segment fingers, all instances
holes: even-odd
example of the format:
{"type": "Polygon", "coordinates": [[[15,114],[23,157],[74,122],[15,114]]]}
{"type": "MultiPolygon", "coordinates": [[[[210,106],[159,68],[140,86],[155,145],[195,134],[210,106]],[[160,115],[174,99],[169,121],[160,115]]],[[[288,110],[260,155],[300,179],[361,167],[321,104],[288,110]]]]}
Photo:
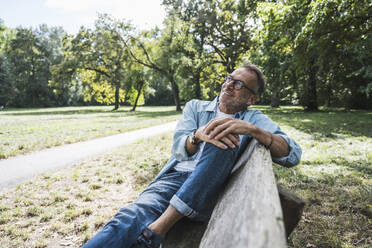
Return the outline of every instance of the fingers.
{"type": "Polygon", "coordinates": [[[230,121],[228,122],[227,122],[216,127],[209,133],[208,137],[211,138],[219,139],[223,137],[224,136],[226,136],[226,131],[224,135],[221,135],[221,133],[231,126],[231,121],[230,121]],[[218,135],[218,138],[217,137],[218,135]]]}
{"type": "Polygon", "coordinates": [[[240,145],[240,139],[238,135],[229,134],[225,136],[220,139],[222,141],[230,147],[232,148],[236,148],[235,147],[240,145]]]}
{"type": "Polygon", "coordinates": [[[227,137],[223,137],[221,140],[231,148],[235,148],[236,146],[233,142],[232,140],[231,140],[227,137]]]}
{"type": "Polygon", "coordinates": [[[222,142],[218,140],[211,139],[207,141],[207,142],[211,143],[220,148],[225,150],[226,149],[229,147],[222,142]]]}
{"type": "Polygon", "coordinates": [[[224,118],[219,118],[211,120],[206,126],[205,130],[204,130],[207,135],[213,130],[217,127],[233,119],[234,118],[228,117],[222,117],[224,118]]]}
{"type": "Polygon", "coordinates": [[[235,128],[233,126],[229,126],[222,131],[218,132],[214,138],[215,139],[219,140],[220,139],[223,137],[228,136],[226,135],[232,134],[235,128]]]}
{"type": "Polygon", "coordinates": [[[205,133],[205,126],[198,129],[195,134],[197,136],[199,140],[211,143],[218,147],[222,149],[226,149],[229,147],[223,143],[219,140],[214,139],[210,139],[205,133]]]}
{"type": "Polygon", "coordinates": [[[240,139],[238,135],[230,134],[229,134],[219,139],[211,139],[207,137],[209,136],[204,135],[203,137],[203,141],[211,143],[218,147],[222,149],[227,149],[228,147],[233,148],[240,145],[240,139]]]}
{"type": "Polygon", "coordinates": [[[222,149],[226,149],[229,147],[234,148],[240,145],[240,140],[239,136],[233,133],[234,129],[233,125],[235,119],[229,117],[220,118],[211,120],[203,129],[201,133],[202,140],[213,144],[222,149]]]}
{"type": "Polygon", "coordinates": [[[228,134],[227,137],[228,138],[237,146],[241,145],[240,144],[240,140],[239,135],[228,134]]]}

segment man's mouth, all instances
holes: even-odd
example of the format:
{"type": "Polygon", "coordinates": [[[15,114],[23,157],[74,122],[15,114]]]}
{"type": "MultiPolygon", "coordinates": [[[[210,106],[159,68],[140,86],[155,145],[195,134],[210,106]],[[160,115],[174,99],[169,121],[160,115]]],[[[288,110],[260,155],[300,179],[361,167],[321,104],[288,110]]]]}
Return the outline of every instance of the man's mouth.
{"type": "Polygon", "coordinates": [[[233,97],[233,95],[225,91],[223,91],[223,94],[231,97],[232,95],[233,97]]]}

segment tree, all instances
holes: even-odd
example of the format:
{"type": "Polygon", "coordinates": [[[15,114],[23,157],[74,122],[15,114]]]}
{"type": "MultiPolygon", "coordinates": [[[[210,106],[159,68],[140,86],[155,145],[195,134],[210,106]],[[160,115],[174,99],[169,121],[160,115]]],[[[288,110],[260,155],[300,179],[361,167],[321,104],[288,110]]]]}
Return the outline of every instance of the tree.
{"type": "MultiPolygon", "coordinates": [[[[136,49],[130,49],[130,53],[134,60],[138,63],[154,70],[163,75],[170,83],[173,97],[176,108],[177,111],[181,111],[181,104],[179,94],[179,86],[176,80],[177,71],[182,61],[182,56],[181,49],[185,44],[184,34],[183,27],[176,19],[171,16],[165,21],[166,27],[161,32],[161,36],[156,36],[157,31],[149,32],[143,32],[140,36],[132,38],[132,46],[136,49]]],[[[125,42],[126,46],[130,48],[130,43],[125,42]]]]}
{"type": "Polygon", "coordinates": [[[128,52],[122,41],[129,38],[129,34],[133,29],[131,25],[123,21],[118,21],[106,14],[99,16],[95,24],[95,28],[92,30],[81,27],[79,33],[74,37],[66,37],[64,41],[64,61],[60,65],[53,68],[54,81],[51,83],[62,90],[64,84],[73,82],[72,78],[83,83],[85,99],[89,100],[93,97],[97,102],[109,104],[114,103],[115,105],[114,110],[118,110],[120,102],[124,101],[124,89],[131,89],[125,84],[131,84],[131,81],[126,77],[127,72],[126,67],[130,59],[128,52]]]}
{"type": "Polygon", "coordinates": [[[148,85],[149,80],[151,80],[152,74],[150,70],[143,66],[137,63],[133,62],[129,64],[128,73],[128,80],[129,80],[134,83],[131,84],[131,89],[127,90],[128,94],[127,98],[129,98],[129,100],[132,106],[133,106],[131,111],[135,111],[137,106],[139,102],[143,103],[144,103],[144,94],[146,89],[148,85]],[[142,97],[141,101],[139,101],[140,99],[142,97]]]}
{"type": "Polygon", "coordinates": [[[205,45],[204,49],[213,51],[216,56],[213,62],[222,64],[227,72],[230,73],[235,69],[237,64],[241,61],[243,56],[250,48],[252,44],[251,40],[254,28],[253,21],[255,14],[257,1],[233,0],[224,0],[220,1],[216,0],[205,1],[197,0],[182,1],[174,0],[166,0],[162,3],[175,9],[178,15],[181,19],[192,23],[193,34],[197,36],[200,42],[205,45]]]}
{"type": "MultiPolygon", "coordinates": [[[[9,80],[11,83],[11,94],[8,99],[8,104],[15,106],[49,106],[54,105],[54,95],[51,88],[47,85],[50,78],[49,66],[59,62],[54,55],[53,51],[59,49],[55,47],[55,44],[51,44],[52,40],[48,35],[54,29],[48,29],[47,25],[43,25],[35,30],[17,27],[15,37],[9,40],[5,46],[4,51],[9,67],[9,80]]],[[[55,38],[58,44],[58,39],[60,40],[63,31],[60,29],[55,38]]]]}
{"type": "Polygon", "coordinates": [[[6,58],[3,53],[4,46],[6,38],[5,37],[5,32],[7,29],[3,24],[3,22],[0,18],[0,106],[3,106],[7,104],[10,88],[10,83],[8,78],[9,74],[9,69],[7,63],[6,58]]]}
{"type": "Polygon", "coordinates": [[[348,0],[310,0],[305,2],[297,0],[290,0],[260,4],[259,23],[259,33],[256,37],[258,51],[250,52],[263,67],[268,78],[268,87],[273,93],[274,97],[285,98],[288,92],[294,97],[299,99],[299,103],[309,110],[317,110],[319,105],[335,106],[340,105],[347,107],[365,107],[369,105],[368,95],[371,88],[369,84],[371,77],[371,54],[363,52],[372,46],[371,35],[369,31],[371,27],[372,7],[367,1],[361,0],[356,1],[348,0]],[[272,87],[275,80],[281,82],[272,87]],[[280,88],[279,95],[274,92],[280,88]]]}
{"type": "Polygon", "coordinates": [[[372,60],[372,55],[364,53],[364,49],[371,47],[372,38],[370,30],[372,23],[372,7],[369,1],[361,0],[354,1],[348,0],[332,0],[328,1],[311,1],[311,11],[307,14],[305,26],[297,36],[295,40],[296,56],[300,58],[309,58],[312,63],[311,69],[317,72],[310,75],[316,77],[312,80],[322,84],[313,87],[326,98],[317,98],[320,103],[342,102],[345,107],[362,107],[367,101],[367,92],[362,90],[367,88],[371,78],[371,67],[369,66],[372,60]]]}
{"type": "MultiPolygon", "coordinates": [[[[261,23],[261,28],[256,31],[254,39],[255,44],[248,54],[251,61],[258,65],[262,68],[267,80],[266,92],[270,93],[270,103],[271,107],[278,107],[281,101],[285,96],[293,94],[293,91],[288,91],[289,70],[291,57],[293,52],[293,46],[286,36],[281,35],[282,30],[280,26],[285,12],[283,5],[272,3],[263,3],[259,4],[257,13],[261,23]]],[[[267,93],[263,96],[266,98],[267,93]]]]}

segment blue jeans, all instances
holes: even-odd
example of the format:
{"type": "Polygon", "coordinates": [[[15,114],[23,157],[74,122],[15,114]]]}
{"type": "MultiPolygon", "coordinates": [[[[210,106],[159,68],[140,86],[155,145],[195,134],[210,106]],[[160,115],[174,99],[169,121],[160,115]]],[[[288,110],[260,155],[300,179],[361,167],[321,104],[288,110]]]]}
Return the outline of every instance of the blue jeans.
{"type": "Polygon", "coordinates": [[[112,220],[105,225],[102,230],[86,243],[84,248],[113,247],[131,248],[140,247],[158,247],[163,238],[152,232],[146,227],[156,220],[166,209],[170,204],[185,216],[198,221],[204,221],[209,219],[217,199],[218,194],[228,177],[237,157],[238,147],[233,149],[229,148],[225,150],[219,148],[207,142],[202,155],[193,172],[181,172],[175,171],[166,173],[148,186],[145,191],[143,191],[135,202],[119,210],[112,220]],[[149,240],[142,235],[143,232],[147,232],[147,236],[151,236],[149,240]]]}

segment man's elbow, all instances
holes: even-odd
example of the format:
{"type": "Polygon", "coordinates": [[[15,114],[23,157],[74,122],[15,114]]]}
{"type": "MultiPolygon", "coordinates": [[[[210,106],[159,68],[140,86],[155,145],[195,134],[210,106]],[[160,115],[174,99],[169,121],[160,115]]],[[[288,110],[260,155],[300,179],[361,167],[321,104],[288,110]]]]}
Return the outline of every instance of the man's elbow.
{"type": "Polygon", "coordinates": [[[290,168],[295,166],[299,164],[301,160],[302,150],[300,148],[295,152],[291,152],[288,157],[287,162],[285,165],[286,167],[290,168]]]}
{"type": "Polygon", "coordinates": [[[287,155],[288,156],[276,157],[272,157],[274,162],[283,166],[289,168],[293,167],[299,164],[301,160],[302,151],[301,148],[297,147],[293,148],[292,146],[292,148],[287,155]]]}

